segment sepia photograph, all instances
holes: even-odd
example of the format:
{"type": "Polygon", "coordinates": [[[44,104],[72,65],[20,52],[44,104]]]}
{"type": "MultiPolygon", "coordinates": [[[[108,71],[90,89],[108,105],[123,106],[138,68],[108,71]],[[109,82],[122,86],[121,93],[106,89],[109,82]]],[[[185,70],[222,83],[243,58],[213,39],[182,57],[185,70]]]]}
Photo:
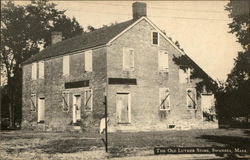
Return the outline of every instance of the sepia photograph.
{"type": "Polygon", "coordinates": [[[1,41],[0,64],[0,160],[172,160],[250,160],[250,0],[207,0],[145,1],[57,0],[1,0],[1,41]]]}

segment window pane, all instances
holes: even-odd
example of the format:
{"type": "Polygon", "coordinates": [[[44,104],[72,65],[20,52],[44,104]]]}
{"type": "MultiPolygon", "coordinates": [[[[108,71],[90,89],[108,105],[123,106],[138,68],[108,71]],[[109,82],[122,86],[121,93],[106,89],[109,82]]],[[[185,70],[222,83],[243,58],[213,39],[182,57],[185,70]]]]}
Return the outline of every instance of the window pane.
{"type": "Polygon", "coordinates": [[[152,36],[153,44],[158,44],[158,32],[153,32],[153,36],[152,34],[153,38],[152,36]]]}

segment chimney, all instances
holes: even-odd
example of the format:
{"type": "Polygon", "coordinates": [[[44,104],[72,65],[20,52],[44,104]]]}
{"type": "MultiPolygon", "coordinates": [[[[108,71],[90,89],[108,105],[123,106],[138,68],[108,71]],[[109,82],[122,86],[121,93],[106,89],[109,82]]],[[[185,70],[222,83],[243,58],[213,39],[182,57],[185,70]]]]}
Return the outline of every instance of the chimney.
{"type": "Polygon", "coordinates": [[[54,44],[59,42],[62,41],[62,32],[52,32],[51,35],[51,44],[54,44]]]}
{"type": "Polygon", "coordinates": [[[136,20],[142,17],[143,16],[147,16],[147,7],[146,3],[142,2],[134,2],[132,5],[132,7],[133,11],[132,9],[133,15],[133,20],[136,20]]]}

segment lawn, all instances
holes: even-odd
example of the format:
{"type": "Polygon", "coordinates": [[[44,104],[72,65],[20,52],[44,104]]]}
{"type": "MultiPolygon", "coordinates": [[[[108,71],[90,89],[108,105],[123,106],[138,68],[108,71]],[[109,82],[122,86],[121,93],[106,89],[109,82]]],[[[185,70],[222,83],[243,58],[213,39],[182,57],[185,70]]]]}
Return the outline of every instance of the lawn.
{"type": "Polygon", "coordinates": [[[239,147],[250,148],[250,130],[236,129],[214,129],[210,130],[195,130],[177,131],[177,130],[157,132],[114,133],[109,133],[108,141],[109,149],[109,154],[104,153],[104,145],[101,139],[102,137],[97,134],[90,133],[65,132],[67,133],[59,132],[58,133],[52,132],[47,132],[21,131],[23,130],[16,131],[0,132],[1,136],[0,149],[0,159],[59,159],[57,160],[66,159],[103,159],[109,157],[135,155],[139,152],[146,151],[153,151],[153,148],[157,146],[172,147],[180,146],[185,147],[217,147],[239,147]]]}

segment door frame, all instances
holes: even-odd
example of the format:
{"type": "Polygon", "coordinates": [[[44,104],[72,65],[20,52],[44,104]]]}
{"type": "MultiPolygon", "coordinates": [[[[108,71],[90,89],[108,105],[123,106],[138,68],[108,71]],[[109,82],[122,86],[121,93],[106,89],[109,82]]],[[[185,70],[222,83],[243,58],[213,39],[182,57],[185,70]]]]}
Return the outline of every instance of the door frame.
{"type": "Polygon", "coordinates": [[[204,121],[203,111],[202,100],[203,95],[204,96],[208,96],[208,95],[212,96],[212,97],[214,101],[214,94],[212,93],[201,93],[201,111],[202,117],[202,121],[204,121]]]}
{"type": "MultiPolygon", "coordinates": [[[[80,102],[82,101],[81,97],[82,98],[80,93],[76,93],[72,95],[73,97],[73,102],[72,106],[73,104],[72,109],[72,119],[73,123],[74,123],[78,122],[77,121],[76,117],[77,119],[76,115],[77,116],[75,112],[75,106],[74,105],[76,101],[76,97],[79,96],[80,98],[80,102]],[[74,121],[75,118],[75,122],[74,121]]],[[[81,103],[79,108],[80,112],[80,116],[81,114],[81,103]]]]}
{"type": "MultiPolygon", "coordinates": [[[[127,94],[128,96],[128,123],[131,123],[131,95],[129,91],[117,91],[116,94],[116,104],[115,102],[116,106],[116,114],[117,112],[117,94],[127,94]]],[[[126,123],[124,122],[120,122],[119,123],[120,119],[118,119],[118,123],[121,124],[126,123]]]]}
{"type": "Polygon", "coordinates": [[[43,96],[44,97],[39,97],[38,100],[37,115],[37,122],[40,123],[44,123],[45,119],[45,97],[43,96]],[[39,113],[41,112],[41,102],[43,99],[43,108],[42,112],[44,112],[43,115],[44,116],[42,121],[39,113]]]}

